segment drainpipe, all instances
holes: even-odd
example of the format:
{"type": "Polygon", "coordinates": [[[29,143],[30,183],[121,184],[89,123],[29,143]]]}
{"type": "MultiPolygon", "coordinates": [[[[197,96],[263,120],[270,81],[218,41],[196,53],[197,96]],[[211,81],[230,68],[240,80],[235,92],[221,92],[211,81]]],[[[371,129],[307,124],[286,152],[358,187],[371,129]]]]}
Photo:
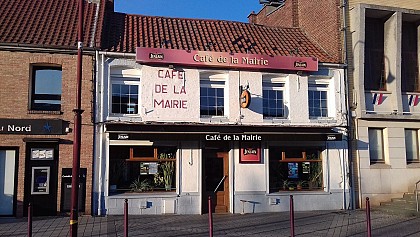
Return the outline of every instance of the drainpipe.
{"type": "MultiPolygon", "coordinates": [[[[102,215],[102,190],[103,182],[102,169],[103,147],[102,143],[103,139],[103,130],[102,125],[103,127],[101,116],[102,118],[102,106],[97,105],[96,108],[97,108],[95,128],[98,129],[99,127],[99,139],[94,142],[100,148],[96,147],[95,151],[99,148],[98,157],[98,176],[97,174],[98,182],[98,207],[97,212],[98,210],[98,215],[102,215]]],[[[98,101],[102,101],[101,97],[103,90],[103,75],[104,71],[103,68],[104,58],[101,54],[101,58],[99,62],[99,53],[97,50],[97,63],[98,67],[97,70],[101,72],[98,73],[99,77],[96,82],[96,87],[97,89],[95,95],[95,100],[98,104],[98,101]],[[100,82],[100,88],[99,84],[100,82]]]]}
{"type": "Polygon", "coordinates": [[[353,165],[352,144],[352,135],[351,131],[352,121],[351,104],[349,96],[350,96],[350,84],[348,80],[348,61],[347,38],[347,20],[346,16],[348,9],[348,4],[347,0],[343,0],[342,3],[343,31],[343,39],[344,61],[345,66],[344,73],[344,80],[346,87],[346,92],[345,90],[347,103],[347,124],[346,131],[347,129],[348,160],[350,176],[351,183],[349,193],[350,191],[351,205],[350,207],[353,211],[355,208],[355,191],[354,189],[355,185],[355,181],[353,165]]]}

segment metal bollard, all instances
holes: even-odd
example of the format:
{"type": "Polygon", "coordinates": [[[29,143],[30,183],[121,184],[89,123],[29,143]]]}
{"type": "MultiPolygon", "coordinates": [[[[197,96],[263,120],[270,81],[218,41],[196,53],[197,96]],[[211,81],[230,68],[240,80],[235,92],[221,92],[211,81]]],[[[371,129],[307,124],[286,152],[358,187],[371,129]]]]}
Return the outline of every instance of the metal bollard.
{"type": "Polygon", "coordinates": [[[370,208],[370,204],[369,197],[366,197],[366,214],[367,230],[367,236],[370,237],[371,237],[371,225],[370,208]]]}
{"type": "Polygon", "coordinates": [[[124,208],[124,237],[128,237],[128,199],[125,199],[124,208]]]}
{"type": "Polygon", "coordinates": [[[290,229],[291,237],[294,237],[295,236],[294,231],[294,210],[293,195],[290,195],[290,229]]]}
{"type": "Polygon", "coordinates": [[[212,237],[213,237],[213,224],[212,207],[212,200],[210,194],[208,197],[208,205],[209,213],[208,211],[209,219],[209,236],[212,237]]]}
{"type": "Polygon", "coordinates": [[[28,232],[28,237],[32,237],[32,207],[30,202],[28,205],[28,229],[27,232],[28,230],[27,234],[28,232]]]}

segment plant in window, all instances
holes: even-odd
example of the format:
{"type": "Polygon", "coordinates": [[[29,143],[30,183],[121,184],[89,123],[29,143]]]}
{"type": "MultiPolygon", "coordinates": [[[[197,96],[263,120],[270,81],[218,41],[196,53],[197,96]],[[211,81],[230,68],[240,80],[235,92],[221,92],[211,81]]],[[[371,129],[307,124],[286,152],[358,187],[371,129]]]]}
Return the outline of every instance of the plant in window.
{"type": "Polygon", "coordinates": [[[297,190],[302,190],[303,185],[304,186],[307,186],[307,182],[303,180],[299,180],[296,185],[297,190]]]}
{"type": "Polygon", "coordinates": [[[153,187],[150,181],[151,180],[146,179],[142,181],[141,180],[139,176],[137,179],[133,181],[130,185],[131,190],[135,192],[140,192],[149,191],[153,189],[153,187]]]}
{"type": "Polygon", "coordinates": [[[322,183],[322,163],[314,162],[312,163],[311,164],[311,172],[309,176],[309,183],[310,187],[314,187],[317,188],[321,187],[322,183]]]}
{"type": "Polygon", "coordinates": [[[171,190],[172,184],[172,179],[175,166],[173,161],[168,161],[170,162],[165,162],[161,164],[161,165],[163,172],[163,177],[165,185],[165,189],[168,191],[171,190]]]}
{"type": "Polygon", "coordinates": [[[283,190],[288,190],[290,185],[290,181],[288,180],[283,180],[283,190]]]}
{"type": "Polygon", "coordinates": [[[154,186],[157,187],[164,187],[165,183],[164,178],[162,174],[162,171],[161,173],[159,169],[159,172],[155,174],[154,175],[154,186]]]}

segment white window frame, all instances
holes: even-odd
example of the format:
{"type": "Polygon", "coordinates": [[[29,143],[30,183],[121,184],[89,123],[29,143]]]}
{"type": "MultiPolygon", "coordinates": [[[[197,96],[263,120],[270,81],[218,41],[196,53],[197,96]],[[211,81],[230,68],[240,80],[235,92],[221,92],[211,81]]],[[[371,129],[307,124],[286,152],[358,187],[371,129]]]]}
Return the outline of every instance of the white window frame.
{"type": "Polygon", "coordinates": [[[109,95],[109,114],[113,116],[117,115],[120,116],[136,116],[140,115],[140,111],[141,105],[140,107],[141,101],[141,81],[140,76],[137,77],[133,75],[128,76],[120,75],[112,75],[112,73],[110,78],[109,95]],[[113,95],[112,86],[114,85],[128,85],[137,86],[138,88],[138,96],[137,109],[137,113],[133,114],[123,113],[113,113],[112,110],[112,93],[113,95]]]}
{"type": "Polygon", "coordinates": [[[308,82],[308,110],[309,118],[312,119],[333,119],[330,115],[332,106],[330,104],[332,100],[331,101],[331,97],[330,90],[331,84],[329,79],[309,79],[308,82]],[[309,100],[310,102],[309,94],[310,91],[322,91],[326,92],[327,98],[327,116],[312,116],[310,115],[310,111],[309,100]]]}
{"type": "Polygon", "coordinates": [[[229,109],[228,107],[229,103],[229,98],[227,86],[227,81],[225,76],[220,74],[216,74],[218,75],[212,75],[205,77],[200,77],[200,92],[202,87],[203,88],[222,88],[223,90],[224,101],[223,110],[223,114],[222,116],[210,115],[201,115],[201,92],[200,94],[200,117],[203,118],[227,118],[229,109]]]}
{"type": "Polygon", "coordinates": [[[281,91],[283,94],[283,116],[281,117],[273,117],[265,116],[264,113],[264,105],[263,103],[262,109],[263,119],[286,119],[288,116],[286,108],[287,101],[286,100],[286,91],[285,86],[286,88],[286,82],[283,80],[263,80],[262,85],[262,92],[263,102],[264,100],[264,90],[266,90],[281,91]]]}

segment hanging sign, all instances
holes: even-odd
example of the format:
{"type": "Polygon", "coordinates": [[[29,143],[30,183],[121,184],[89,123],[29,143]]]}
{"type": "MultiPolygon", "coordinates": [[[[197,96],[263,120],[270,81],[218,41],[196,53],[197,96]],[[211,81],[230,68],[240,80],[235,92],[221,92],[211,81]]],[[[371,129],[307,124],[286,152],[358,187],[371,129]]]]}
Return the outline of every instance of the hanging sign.
{"type": "Polygon", "coordinates": [[[240,163],[260,163],[261,161],[261,144],[258,142],[242,142],[241,144],[240,163]]]}
{"type": "Polygon", "coordinates": [[[243,90],[240,97],[240,104],[241,108],[248,108],[251,102],[251,95],[249,91],[247,90],[243,90]]]}

